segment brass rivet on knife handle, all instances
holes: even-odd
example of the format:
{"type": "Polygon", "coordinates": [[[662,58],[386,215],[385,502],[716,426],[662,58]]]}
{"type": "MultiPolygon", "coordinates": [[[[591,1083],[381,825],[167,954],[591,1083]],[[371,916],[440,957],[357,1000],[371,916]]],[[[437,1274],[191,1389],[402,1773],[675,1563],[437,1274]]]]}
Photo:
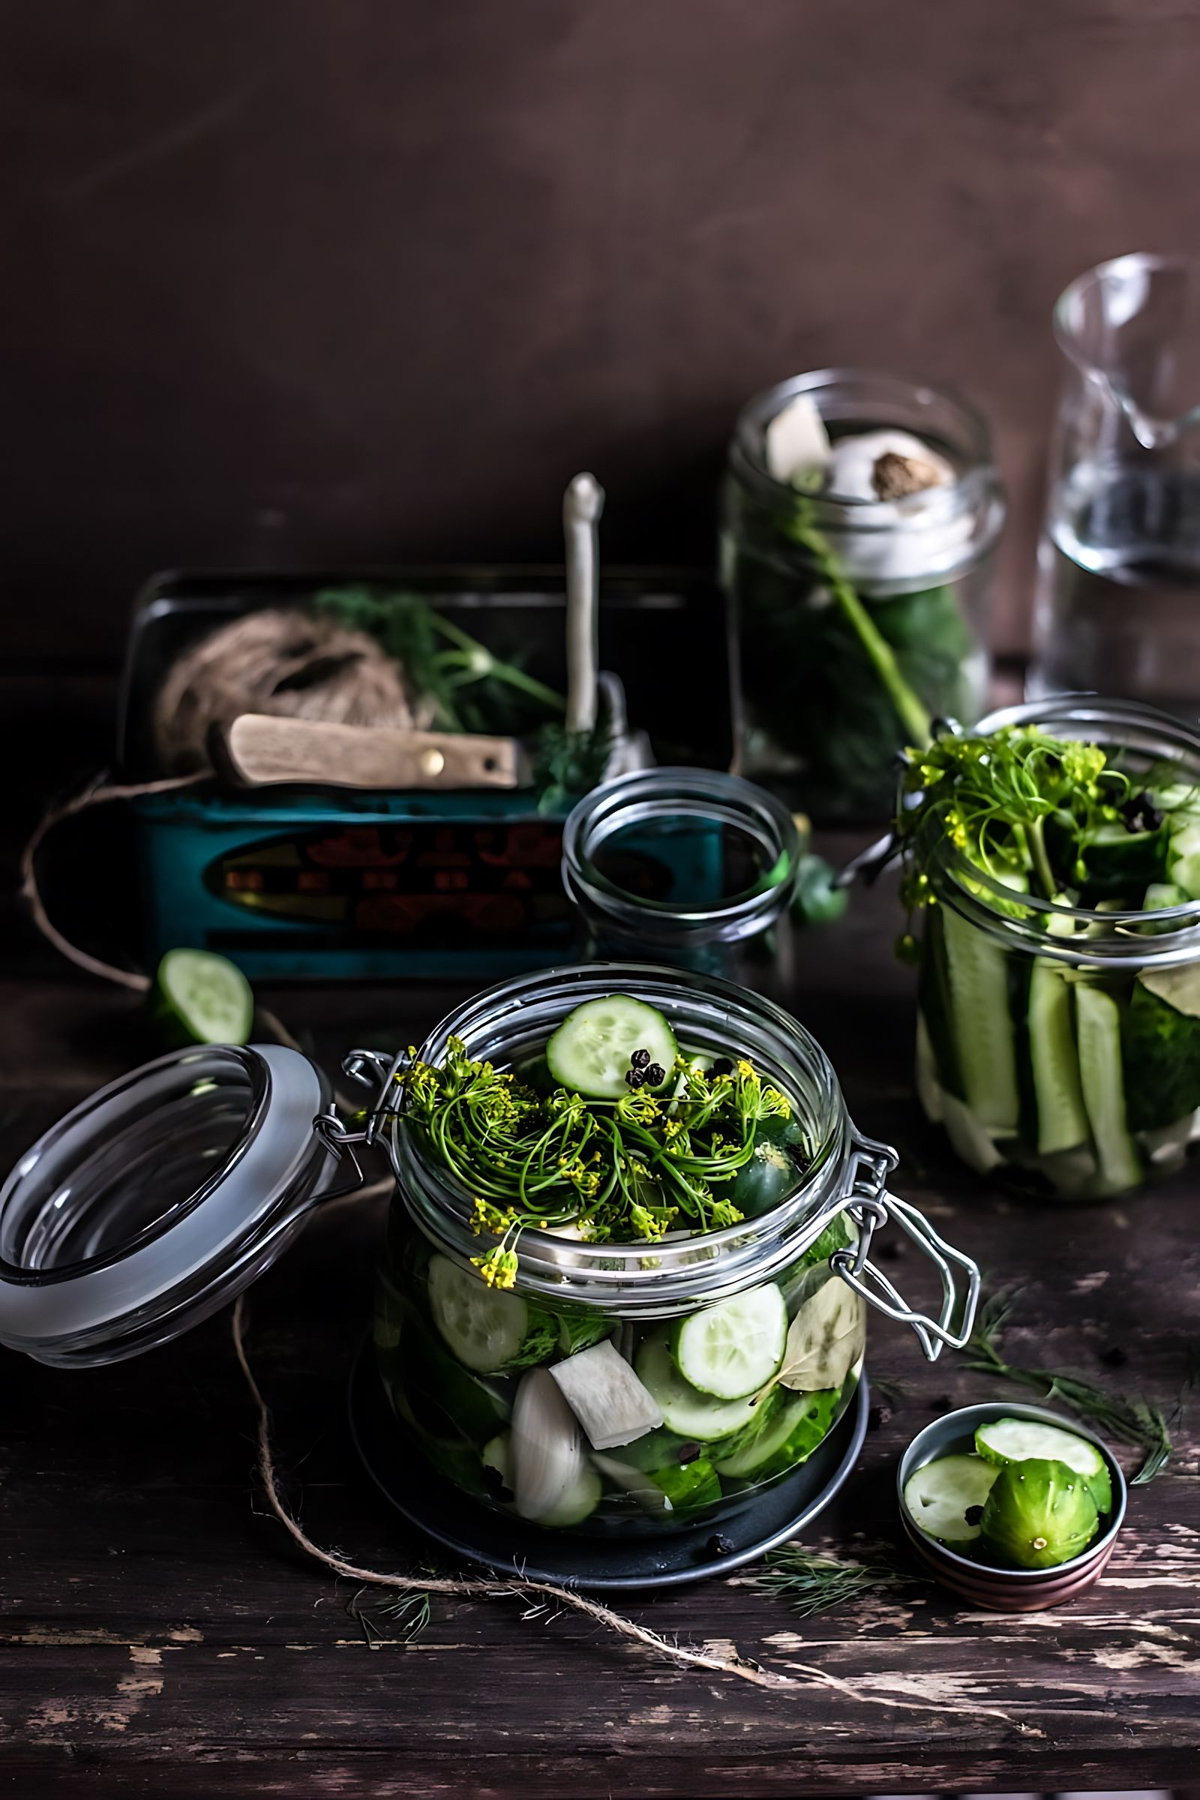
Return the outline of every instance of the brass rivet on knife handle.
{"type": "Polygon", "coordinates": [[[245,713],[219,729],[211,746],[216,766],[229,778],[248,788],[299,782],[379,790],[411,788],[515,788],[529,781],[528,762],[519,744],[511,738],[352,726],[245,713]]]}

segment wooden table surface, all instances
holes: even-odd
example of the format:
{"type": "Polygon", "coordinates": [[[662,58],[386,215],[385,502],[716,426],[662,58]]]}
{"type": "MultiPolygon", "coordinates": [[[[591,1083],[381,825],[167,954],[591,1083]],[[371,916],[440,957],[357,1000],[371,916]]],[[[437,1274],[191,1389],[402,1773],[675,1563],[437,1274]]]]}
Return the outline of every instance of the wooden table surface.
{"type": "MultiPolygon", "coordinates": [[[[700,1796],[1182,1786],[1200,1775],[1200,1462],[1185,1421],[1168,1473],[1133,1493],[1128,1523],[1103,1584],[1061,1611],[1013,1618],[971,1612],[931,1586],[802,1621],[745,1575],[630,1599],[631,1613],[687,1643],[727,1646],[810,1685],[778,1693],[662,1663],[573,1614],[530,1616],[513,1600],[435,1602],[430,1626],[410,1645],[397,1640],[378,1602],[362,1602],[375,1628],[354,1618],[355,1589],[304,1559],[264,1510],[253,1479],[253,1416],[224,1313],[162,1351],[108,1369],[62,1373],[4,1353],[0,1370],[0,1790],[17,1794],[317,1795],[700,1796]]],[[[859,1125],[903,1150],[899,1185],[1001,1285],[1020,1284],[1012,1352],[1174,1404],[1196,1339],[1198,1191],[1194,1175],[1122,1204],[1051,1210],[1013,1201],[956,1166],[917,1116],[908,1083],[912,977],[892,961],[893,897],[881,890],[802,945],[795,1008],[831,1052],[859,1125]]],[[[372,1567],[410,1569],[427,1553],[376,1499],[356,1465],[344,1422],[345,1378],[364,1326],[385,1203],[375,1200],[321,1219],[252,1293],[249,1351],[273,1411],[291,1500],[314,1539],[372,1567]]],[[[67,1105],[153,1050],[128,995],[51,974],[0,980],[0,1146],[5,1164],[67,1105]]],[[[851,1552],[859,1538],[895,1539],[893,1471],[906,1440],[947,1405],[1004,1396],[1000,1384],[963,1371],[952,1354],[927,1366],[911,1333],[872,1317],[869,1368],[900,1386],[892,1417],[869,1434],[857,1473],[805,1541],[851,1552]]],[[[448,988],[274,990],[265,997],[329,1064],[354,1042],[402,1043],[420,1034],[455,997],[448,988]]],[[[890,1271],[919,1287],[911,1254],[890,1271]]]]}

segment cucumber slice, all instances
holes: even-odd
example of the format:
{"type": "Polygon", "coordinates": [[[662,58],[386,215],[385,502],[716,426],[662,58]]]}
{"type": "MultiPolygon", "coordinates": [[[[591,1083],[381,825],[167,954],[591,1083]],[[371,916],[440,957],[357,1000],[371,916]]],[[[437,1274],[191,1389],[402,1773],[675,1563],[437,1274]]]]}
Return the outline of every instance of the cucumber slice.
{"type": "Polygon", "coordinates": [[[973,1523],[965,1515],[983,1507],[999,1472],[996,1466],[980,1457],[972,1455],[952,1455],[935,1461],[916,1471],[906,1483],[903,1496],[904,1506],[913,1522],[928,1536],[955,1547],[972,1542],[981,1535],[977,1517],[973,1523]]]}
{"type": "Polygon", "coordinates": [[[1122,1065],[1121,1014],[1117,1002],[1103,990],[1078,981],[1075,985],[1075,1003],[1082,1090],[1099,1165],[1099,1193],[1118,1193],[1139,1185],[1143,1172],[1138,1149],[1127,1125],[1122,1065]]]}
{"type": "Polygon", "coordinates": [[[998,1466],[1033,1459],[1063,1462],[1083,1478],[1100,1513],[1109,1513],[1112,1505],[1111,1475],[1106,1461],[1095,1445],[1064,1428],[1030,1420],[1006,1418],[980,1426],[975,1433],[976,1450],[985,1460],[998,1466]]]}
{"type": "Polygon", "coordinates": [[[673,1329],[671,1347],[678,1370],[692,1387],[721,1400],[734,1400],[757,1393],[781,1367],[788,1331],[787,1308],[780,1288],[770,1282],[691,1315],[673,1329]]]}
{"type": "Polygon", "coordinates": [[[1039,1155],[1050,1155],[1069,1150],[1088,1141],[1089,1131],[1072,1022],[1070,986],[1059,968],[1049,958],[1037,957],[1032,969],[1028,1015],[1029,1048],[1037,1110],[1037,1147],[1039,1155]]]}
{"type": "Polygon", "coordinates": [[[778,1388],[760,1406],[760,1417],[714,1465],[722,1478],[759,1482],[784,1473],[806,1459],[826,1437],[839,1396],[838,1390],[797,1394],[778,1388]]]}
{"type": "Polygon", "coordinates": [[[752,1397],[723,1402],[700,1392],[688,1383],[676,1367],[669,1350],[670,1326],[664,1326],[647,1338],[636,1353],[635,1366],[638,1376],[653,1397],[662,1412],[665,1425],[685,1440],[711,1444],[742,1430],[756,1415],[752,1397]]]}
{"type": "Polygon", "coordinates": [[[377,1294],[374,1330],[377,1361],[397,1410],[417,1428],[447,1439],[462,1437],[477,1445],[492,1438],[511,1415],[511,1405],[502,1388],[467,1370],[453,1357],[416,1307],[398,1295],[382,1277],[377,1294]]]}
{"type": "Polygon", "coordinates": [[[1020,1111],[1014,1030],[1009,1005],[1006,952],[986,934],[947,906],[941,908],[949,975],[953,1029],[966,1103],[977,1124],[990,1133],[1014,1134],[1018,1128],[1020,1111]]]}
{"type": "Polygon", "coordinates": [[[653,1396],[610,1341],[601,1342],[553,1366],[549,1372],[585,1432],[593,1448],[602,1451],[620,1447],[662,1426],[664,1418],[653,1396]]]}
{"type": "Polygon", "coordinates": [[[213,953],[180,948],[168,951],[159,963],[154,990],[155,1015],[169,1036],[181,1043],[244,1044],[250,1039],[255,1003],[250,985],[242,971],[224,957],[213,953]]]}
{"type": "Polygon", "coordinates": [[[1115,823],[1100,828],[1083,853],[1090,888],[1114,892],[1140,891],[1148,882],[1158,879],[1162,870],[1165,853],[1165,835],[1163,830],[1131,832],[1122,824],[1115,823]]]}
{"type": "Polygon", "coordinates": [[[513,1493],[513,1464],[510,1432],[505,1431],[492,1438],[484,1447],[481,1454],[485,1487],[495,1487],[497,1498],[511,1500],[513,1493]]]}
{"type": "Polygon", "coordinates": [[[631,1091],[625,1079],[634,1051],[648,1051],[650,1063],[659,1065],[668,1079],[679,1050],[674,1033],[664,1015],[644,1002],[619,994],[582,1003],[566,1017],[546,1045],[546,1058],[550,1072],[557,1083],[587,1098],[617,1099],[631,1091]]]}
{"type": "Polygon", "coordinates": [[[1200,821],[1188,818],[1182,829],[1172,832],[1168,841],[1166,875],[1169,882],[1183,889],[1189,899],[1200,899],[1200,821]]]}
{"type": "Polygon", "coordinates": [[[943,1091],[943,1125],[950,1143],[956,1154],[971,1168],[981,1174],[987,1174],[1005,1160],[991,1137],[980,1125],[969,1107],[954,1094],[943,1091]]]}
{"type": "Polygon", "coordinates": [[[430,1309],[436,1328],[456,1358],[468,1368],[484,1375],[539,1362],[556,1350],[558,1341],[557,1321],[531,1307],[517,1294],[488,1287],[476,1272],[467,1270],[438,1252],[431,1257],[427,1273],[427,1290],[430,1309]]]}
{"type": "Polygon", "coordinates": [[[582,1523],[594,1512],[602,1497],[602,1483],[598,1472],[586,1464],[577,1479],[564,1493],[557,1503],[536,1520],[543,1527],[558,1529],[569,1529],[582,1523]]]}

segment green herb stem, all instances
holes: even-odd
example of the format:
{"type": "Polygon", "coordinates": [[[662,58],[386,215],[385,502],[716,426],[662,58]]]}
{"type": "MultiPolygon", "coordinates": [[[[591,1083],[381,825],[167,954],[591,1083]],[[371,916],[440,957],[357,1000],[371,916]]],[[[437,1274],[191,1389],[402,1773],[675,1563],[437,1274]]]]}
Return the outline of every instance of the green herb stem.
{"type": "Polygon", "coordinates": [[[834,598],[873,665],[899,717],[907,740],[918,748],[925,748],[931,741],[932,723],[927,709],[904,677],[892,648],[875,624],[855,589],[845,577],[827,540],[807,519],[808,503],[801,503],[801,511],[791,529],[791,535],[807,549],[818,564],[834,598]]]}

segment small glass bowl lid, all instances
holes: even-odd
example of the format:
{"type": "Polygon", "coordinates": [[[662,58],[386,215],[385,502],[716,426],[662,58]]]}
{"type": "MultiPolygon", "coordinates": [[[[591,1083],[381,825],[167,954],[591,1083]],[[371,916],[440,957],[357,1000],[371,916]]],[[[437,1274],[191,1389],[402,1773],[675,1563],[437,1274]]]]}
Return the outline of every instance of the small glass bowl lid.
{"type": "Polygon", "coordinates": [[[235,1295],[275,1260],[327,1183],[334,1156],[312,1122],[329,1105],[330,1087],[317,1068],[295,1049],[267,1046],[195,1046],[144,1065],[98,1091],[49,1129],[21,1158],[0,1188],[0,1342],[48,1363],[104,1363],[133,1355],[177,1336],[235,1295]]]}

